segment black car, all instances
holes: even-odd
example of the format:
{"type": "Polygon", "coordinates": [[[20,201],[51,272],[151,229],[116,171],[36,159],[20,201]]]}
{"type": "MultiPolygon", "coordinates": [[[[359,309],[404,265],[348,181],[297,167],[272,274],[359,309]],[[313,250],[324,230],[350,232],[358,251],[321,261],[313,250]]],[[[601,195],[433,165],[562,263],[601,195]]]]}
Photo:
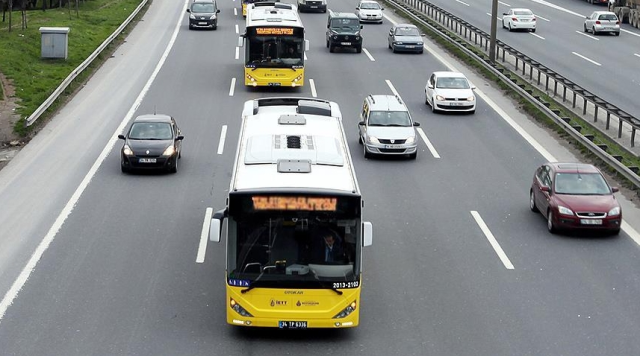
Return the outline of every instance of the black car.
{"type": "Polygon", "coordinates": [[[185,12],[190,13],[189,20],[189,29],[200,28],[209,28],[215,30],[217,29],[217,14],[221,11],[217,8],[217,4],[215,0],[194,0],[189,6],[185,12]]]}
{"type": "Polygon", "coordinates": [[[330,11],[328,18],[326,36],[326,47],[329,48],[330,52],[334,52],[336,47],[342,47],[355,48],[357,53],[362,52],[362,43],[363,39],[361,35],[362,26],[357,16],[353,13],[342,13],[330,11]]]}
{"type": "Polygon", "coordinates": [[[118,138],[125,141],[121,151],[121,169],[124,174],[134,169],[138,169],[143,170],[148,169],[165,170],[173,173],[177,172],[178,166],[178,160],[181,156],[181,146],[183,138],[174,118],[168,115],[155,114],[151,115],[143,115],[135,118],[126,135],[118,135],[118,138]]]}

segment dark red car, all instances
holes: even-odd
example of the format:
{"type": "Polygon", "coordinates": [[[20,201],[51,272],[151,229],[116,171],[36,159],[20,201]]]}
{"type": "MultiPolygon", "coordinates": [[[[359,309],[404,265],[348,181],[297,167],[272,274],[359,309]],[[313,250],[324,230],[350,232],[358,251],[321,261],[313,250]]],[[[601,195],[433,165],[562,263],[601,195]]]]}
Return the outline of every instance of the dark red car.
{"type": "Polygon", "coordinates": [[[530,209],[534,212],[541,212],[547,219],[548,230],[553,233],[561,229],[604,230],[618,235],[621,227],[622,215],[621,208],[613,193],[618,192],[618,188],[609,185],[600,171],[594,165],[579,163],[566,163],[548,162],[539,167],[535,172],[530,192],[530,209]]]}

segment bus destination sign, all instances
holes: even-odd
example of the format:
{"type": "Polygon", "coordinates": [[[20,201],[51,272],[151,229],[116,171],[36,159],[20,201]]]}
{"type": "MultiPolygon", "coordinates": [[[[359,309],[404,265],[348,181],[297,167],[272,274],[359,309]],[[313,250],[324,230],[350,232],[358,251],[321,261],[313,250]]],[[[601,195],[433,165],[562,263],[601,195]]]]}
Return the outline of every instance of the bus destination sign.
{"type": "Polygon", "coordinates": [[[256,28],[255,28],[257,36],[258,35],[293,35],[295,29],[291,28],[281,27],[258,27],[256,28]]]}
{"type": "Polygon", "coordinates": [[[290,210],[313,211],[337,211],[337,198],[333,197],[300,196],[252,196],[253,208],[256,210],[290,210]]]}

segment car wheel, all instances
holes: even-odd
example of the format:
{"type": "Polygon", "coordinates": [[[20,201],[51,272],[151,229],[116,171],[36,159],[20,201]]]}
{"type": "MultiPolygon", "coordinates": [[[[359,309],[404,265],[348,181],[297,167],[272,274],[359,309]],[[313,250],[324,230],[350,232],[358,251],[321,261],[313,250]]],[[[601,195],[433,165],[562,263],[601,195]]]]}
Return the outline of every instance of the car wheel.
{"type": "Polygon", "coordinates": [[[530,32],[535,33],[536,31],[536,29],[532,29],[532,31],[530,32]]]}
{"type": "Polygon", "coordinates": [[[178,160],[176,156],[175,160],[174,165],[169,171],[172,173],[177,173],[178,169],[178,160]]]}
{"type": "Polygon", "coordinates": [[[333,53],[335,50],[335,46],[331,44],[330,43],[329,48],[330,53],[333,53]]]}
{"type": "Polygon", "coordinates": [[[432,97],[432,101],[430,103],[432,113],[436,113],[437,111],[435,107],[435,104],[432,97]]]}
{"type": "Polygon", "coordinates": [[[428,96],[426,92],[426,89],[425,91],[425,105],[430,105],[430,104],[428,100],[428,96]]]}
{"type": "Polygon", "coordinates": [[[553,234],[557,232],[557,230],[554,224],[553,219],[553,213],[550,209],[547,214],[547,227],[549,232],[553,234]]]}
{"type": "Polygon", "coordinates": [[[358,139],[358,143],[362,145],[363,143],[362,137],[359,135],[358,139]]]}
{"type": "Polygon", "coordinates": [[[584,29],[584,32],[587,33],[589,32],[587,28],[586,24],[583,25],[584,29]]]}
{"type": "Polygon", "coordinates": [[[388,47],[390,49],[392,49],[392,46],[389,42],[388,47]]]}
{"type": "Polygon", "coordinates": [[[539,211],[535,203],[535,196],[533,190],[530,190],[530,199],[529,203],[530,209],[532,212],[539,212],[539,211]]]}
{"type": "Polygon", "coordinates": [[[616,236],[620,234],[621,229],[619,227],[618,229],[611,231],[611,235],[616,236]]]}
{"type": "Polygon", "coordinates": [[[415,160],[417,157],[417,151],[414,153],[409,155],[409,157],[411,160],[415,160]]]}
{"type": "Polygon", "coordinates": [[[124,173],[128,173],[129,171],[130,170],[126,167],[122,165],[121,166],[121,172],[124,173]]]}
{"type": "Polygon", "coordinates": [[[470,110],[472,111],[469,111],[470,116],[471,115],[475,114],[475,110],[470,110]]]}
{"type": "Polygon", "coordinates": [[[512,32],[512,27],[510,22],[508,28],[509,32],[512,32]]]}
{"type": "Polygon", "coordinates": [[[326,40],[326,46],[328,49],[330,45],[329,40],[326,40]]]}
{"type": "Polygon", "coordinates": [[[504,19],[502,22],[502,28],[504,29],[508,28],[505,26],[504,19]]]}
{"type": "Polygon", "coordinates": [[[356,47],[356,51],[357,53],[361,53],[362,51],[362,45],[356,47]]]}
{"type": "Polygon", "coordinates": [[[392,48],[392,52],[395,53],[397,53],[397,51],[394,45],[392,48]]]}
{"type": "Polygon", "coordinates": [[[423,50],[422,50],[416,53],[420,54],[423,54],[423,50]]]}
{"type": "Polygon", "coordinates": [[[615,36],[619,36],[620,34],[620,32],[615,32],[615,36]]]}
{"type": "Polygon", "coordinates": [[[364,157],[365,158],[371,158],[371,154],[367,151],[366,145],[363,145],[364,157]]]}
{"type": "Polygon", "coordinates": [[[597,35],[597,31],[596,31],[595,27],[596,26],[592,27],[592,32],[594,36],[597,35]]]}

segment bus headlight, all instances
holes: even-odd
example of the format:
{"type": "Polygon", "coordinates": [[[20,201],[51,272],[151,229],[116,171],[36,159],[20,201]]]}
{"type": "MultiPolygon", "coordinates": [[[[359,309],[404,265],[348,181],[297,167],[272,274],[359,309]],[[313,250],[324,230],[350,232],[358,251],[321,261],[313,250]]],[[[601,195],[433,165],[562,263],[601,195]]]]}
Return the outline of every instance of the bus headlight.
{"type": "Polygon", "coordinates": [[[339,313],[332,318],[337,319],[339,319],[344,318],[351,314],[352,312],[356,310],[356,301],[353,301],[350,305],[345,308],[339,313]]]}
{"type": "Polygon", "coordinates": [[[296,83],[302,79],[303,75],[301,73],[299,76],[294,79],[293,78],[293,83],[296,83]]]}
{"type": "Polygon", "coordinates": [[[248,74],[247,73],[246,77],[249,81],[255,83],[256,81],[257,80],[250,75],[248,74]]]}
{"type": "Polygon", "coordinates": [[[244,317],[253,317],[253,315],[252,315],[241,306],[233,299],[231,297],[230,301],[230,305],[231,309],[232,309],[240,315],[244,317]]]}
{"type": "Polygon", "coordinates": [[[133,151],[131,149],[128,145],[124,145],[123,151],[124,155],[129,156],[130,156],[134,155],[133,151]]]}

